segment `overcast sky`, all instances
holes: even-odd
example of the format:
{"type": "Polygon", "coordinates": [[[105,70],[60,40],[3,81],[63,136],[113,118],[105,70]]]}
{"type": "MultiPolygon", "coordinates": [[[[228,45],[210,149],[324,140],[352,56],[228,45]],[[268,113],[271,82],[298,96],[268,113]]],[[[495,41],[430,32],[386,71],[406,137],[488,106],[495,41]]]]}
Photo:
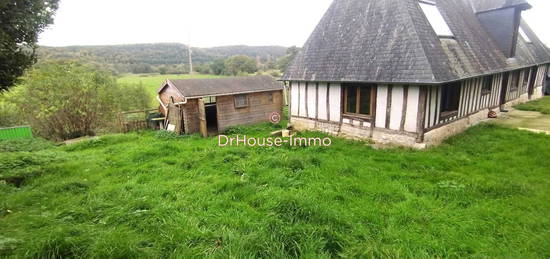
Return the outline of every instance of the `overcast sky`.
{"type": "MultiPolygon", "coordinates": [[[[39,44],[49,46],[90,45],[99,45],[167,42],[188,43],[190,38],[191,46],[206,47],[229,45],[243,45],[260,46],[265,45],[302,46],[333,0],[61,0],[54,24],[41,34],[39,44]]],[[[550,0],[529,0],[533,8],[523,13],[523,16],[543,41],[550,45],[550,16],[550,0]]]]}

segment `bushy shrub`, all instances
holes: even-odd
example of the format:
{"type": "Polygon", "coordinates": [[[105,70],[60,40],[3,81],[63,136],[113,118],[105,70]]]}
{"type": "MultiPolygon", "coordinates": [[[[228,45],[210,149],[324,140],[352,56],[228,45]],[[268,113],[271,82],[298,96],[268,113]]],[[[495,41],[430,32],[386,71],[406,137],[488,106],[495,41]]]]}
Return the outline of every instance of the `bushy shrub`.
{"type": "Polygon", "coordinates": [[[51,140],[62,140],[84,136],[93,136],[98,130],[107,131],[112,131],[117,123],[117,113],[122,110],[146,108],[151,103],[150,97],[142,86],[118,86],[110,72],[92,66],[69,61],[50,61],[36,66],[25,75],[22,82],[9,97],[9,102],[14,104],[20,117],[26,122],[32,126],[34,132],[38,135],[51,140]]]}
{"type": "Polygon", "coordinates": [[[7,127],[16,126],[20,125],[20,117],[15,106],[12,104],[1,100],[1,96],[0,98],[0,127],[7,127]]]}

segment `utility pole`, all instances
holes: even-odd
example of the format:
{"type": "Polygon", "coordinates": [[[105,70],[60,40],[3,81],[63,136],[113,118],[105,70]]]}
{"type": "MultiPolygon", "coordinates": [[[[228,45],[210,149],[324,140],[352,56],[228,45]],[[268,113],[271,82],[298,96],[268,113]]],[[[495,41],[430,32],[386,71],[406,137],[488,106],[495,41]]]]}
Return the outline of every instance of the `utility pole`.
{"type": "Polygon", "coordinates": [[[189,32],[188,49],[189,66],[189,74],[192,75],[193,73],[193,68],[192,57],[191,40],[191,32],[189,32]]]}
{"type": "Polygon", "coordinates": [[[193,69],[192,56],[192,52],[190,44],[188,46],[189,65],[189,73],[190,75],[193,74],[193,69]]]}

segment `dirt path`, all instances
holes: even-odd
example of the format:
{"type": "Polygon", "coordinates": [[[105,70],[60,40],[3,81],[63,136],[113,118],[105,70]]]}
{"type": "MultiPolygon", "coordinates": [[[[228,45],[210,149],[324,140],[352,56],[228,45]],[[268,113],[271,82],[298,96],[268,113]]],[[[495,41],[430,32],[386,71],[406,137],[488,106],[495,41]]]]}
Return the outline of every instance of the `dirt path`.
{"type": "Polygon", "coordinates": [[[512,127],[525,129],[529,130],[530,129],[534,130],[550,132],[550,115],[545,115],[538,112],[525,111],[515,110],[511,110],[507,113],[502,113],[500,118],[494,121],[495,123],[503,125],[512,127]]]}

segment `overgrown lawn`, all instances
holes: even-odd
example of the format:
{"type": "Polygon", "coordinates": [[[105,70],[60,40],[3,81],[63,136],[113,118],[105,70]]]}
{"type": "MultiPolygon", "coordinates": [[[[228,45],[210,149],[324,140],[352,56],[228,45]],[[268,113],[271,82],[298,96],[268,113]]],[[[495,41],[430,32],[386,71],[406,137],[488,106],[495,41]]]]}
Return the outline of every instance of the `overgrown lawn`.
{"type": "MultiPolygon", "coordinates": [[[[288,147],[276,148],[218,147],[215,139],[203,139],[196,136],[178,137],[169,134],[150,132],[106,136],[100,139],[62,147],[40,143],[1,142],[0,175],[5,181],[0,186],[0,256],[33,257],[60,257],[77,256],[103,258],[108,257],[299,257],[422,257],[426,258],[471,257],[550,258],[550,158],[550,136],[483,124],[447,141],[442,146],[424,151],[403,149],[375,150],[364,143],[334,138],[332,147],[288,147]],[[19,177],[19,186],[5,180],[19,177]]],[[[265,136],[276,127],[265,124],[233,131],[251,136],[265,136]]],[[[304,136],[325,136],[318,133],[303,133],[304,136]]]]}
{"type": "Polygon", "coordinates": [[[530,111],[536,111],[540,112],[544,114],[550,114],[550,96],[547,96],[540,99],[521,104],[515,106],[513,107],[519,110],[530,111]]]}

